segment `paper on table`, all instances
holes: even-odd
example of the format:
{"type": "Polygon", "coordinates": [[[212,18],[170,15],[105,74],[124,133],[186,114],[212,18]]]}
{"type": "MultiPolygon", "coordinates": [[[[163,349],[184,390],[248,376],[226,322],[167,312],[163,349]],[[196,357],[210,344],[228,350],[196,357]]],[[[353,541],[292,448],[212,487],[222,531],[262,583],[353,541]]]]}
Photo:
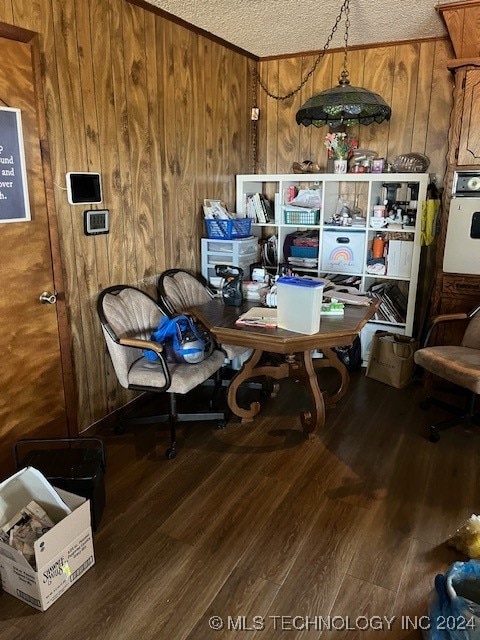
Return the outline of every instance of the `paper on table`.
{"type": "Polygon", "coordinates": [[[271,327],[277,327],[277,310],[273,308],[259,307],[253,307],[243,314],[236,320],[236,324],[271,327]]]}

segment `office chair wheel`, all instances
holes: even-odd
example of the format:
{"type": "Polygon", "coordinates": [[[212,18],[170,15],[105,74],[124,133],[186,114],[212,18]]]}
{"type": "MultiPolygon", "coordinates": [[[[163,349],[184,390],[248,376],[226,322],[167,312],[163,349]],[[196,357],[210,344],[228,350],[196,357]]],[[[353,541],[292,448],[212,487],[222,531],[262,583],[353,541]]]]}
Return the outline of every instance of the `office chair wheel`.
{"type": "Polygon", "coordinates": [[[274,382],[270,379],[268,379],[262,388],[261,394],[262,398],[266,399],[271,398],[276,398],[278,394],[280,388],[280,384],[278,382],[274,382]]]}
{"type": "Polygon", "coordinates": [[[225,420],[221,420],[223,421],[218,422],[216,428],[220,430],[225,428],[227,424],[227,421],[225,420]]]}
{"type": "Polygon", "coordinates": [[[115,424],[114,431],[115,435],[121,435],[125,434],[126,429],[122,422],[119,421],[116,425],[115,424]]]}
{"type": "Polygon", "coordinates": [[[167,448],[165,452],[165,457],[169,460],[171,460],[175,458],[177,453],[175,449],[173,448],[167,448]]]}
{"type": "Polygon", "coordinates": [[[276,398],[280,389],[280,385],[277,381],[276,383],[273,383],[270,395],[271,398],[276,398]]]}
{"type": "Polygon", "coordinates": [[[430,428],[429,441],[433,443],[437,443],[440,439],[440,435],[437,430],[436,427],[432,426],[430,428]]]}

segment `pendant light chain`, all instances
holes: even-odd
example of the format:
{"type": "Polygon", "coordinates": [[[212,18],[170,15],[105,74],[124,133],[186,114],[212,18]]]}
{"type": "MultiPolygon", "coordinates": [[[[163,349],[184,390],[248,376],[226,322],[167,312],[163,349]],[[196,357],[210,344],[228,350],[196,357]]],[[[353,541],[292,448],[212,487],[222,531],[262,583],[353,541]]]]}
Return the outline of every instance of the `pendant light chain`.
{"type": "Polygon", "coordinates": [[[256,173],[258,160],[258,123],[259,111],[257,101],[257,86],[255,74],[252,74],[252,104],[253,104],[251,116],[251,165],[252,173],[256,173]]]}
{"type": "Polygon", "coordinates": [[[349,5],[348,2],[345,11],[345,28],[344,39],[345,45],[344,52],[343,71],[342,76],[345,81],[348,79],[349,74],[347,66],[348,48],[348,42],[350,21],[349,16],[349,5]]]}
{"type": "Polygon", "coordinates": [[[344,64],[346,69],[346,59],[349,21],[348,18],[350,0],[344,0],[331,31],[322,50],[317,57],[312,67],[299,84],[297,88],[284,95],[278,95],[270,92],[268,88],[262,79],[254,64],[251,67],[252,75],[254,79],[268,96],[273,99],[278,101],[285,100],[297,94],[307,82],[313,74],[326,53],[337,30],[343,14],[345,13],[347,17],[347,21],[345,39],[345,60],[344,64]]]}

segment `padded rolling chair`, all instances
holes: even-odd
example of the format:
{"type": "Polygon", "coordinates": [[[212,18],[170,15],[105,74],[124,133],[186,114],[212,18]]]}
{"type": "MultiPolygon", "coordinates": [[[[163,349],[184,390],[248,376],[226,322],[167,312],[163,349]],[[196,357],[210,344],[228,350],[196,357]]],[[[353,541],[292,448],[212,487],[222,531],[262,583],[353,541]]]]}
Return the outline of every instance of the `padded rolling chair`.
{"type": "MultiPolygon", "coordinates": [[[[188,308],[206,303],[213,298],[213,295],[207,287],[188,271],[181,269],[169,269],[160,275],[157,286],[158,297],[159,303],[167,315],[172,315],[178,313],[184,313],[188,308]]],[[[253,350],[243,347],[234,345],[222,344],[221,349],[225,352],[227,360],[232,364],[236,361],[242,363],[249,358],[253,350]]],[[[257,383],[255,388],[262,388],[257,383]]]]}
{"type": "Polygon", "coordinates": [[[219,422],[219,426],[225,426],[225,412],[212,411],[189,413],[177,413],[177,394],[183,395],[202,384],[221,369],[224,361],[224,353],[217,349],[206,359],[196,364],[173,364],[167,362],[161,345],[150,340],[151,334],[157,327],[161,318],[165,315],[159,306],[149,295],[134,287],[125,285],[115,285],[107,288],[100,293],[97,304],[97,309],[110,356],[119,382],[124,388],[149,392],[169,394],[170,406],[168,414],[122,419],[121,424],[153,424],[159,422],[170,422],[171,443],[165,454],[169,460],[176,456],[176,423],[186,421],[215,420],[219,422]],[[143,349],[154,350],[158,356],[158,361],[153,361],[143,356],[143,349]]]}
{"type": "Polygon", "coordinates": [[[455,417],[430,426],[429,440],[437,443],[440,437],[439,432],[459,424],[469,424],[480,415],[475,409],[476,397],[480,392],[480,304],[467,313],[458,313],[442,315],[435,317],[425,339],[425,347],[417,350],[414,356],[415,362],[429,372],[469,391],[465,411],[427,395],[421,407],[426,409],[431,403],[454,413],[455,417]],[[460,320],[469,320],[460,346],[427,346],[433,329],[443,322],[450,322],[460,320]]]}

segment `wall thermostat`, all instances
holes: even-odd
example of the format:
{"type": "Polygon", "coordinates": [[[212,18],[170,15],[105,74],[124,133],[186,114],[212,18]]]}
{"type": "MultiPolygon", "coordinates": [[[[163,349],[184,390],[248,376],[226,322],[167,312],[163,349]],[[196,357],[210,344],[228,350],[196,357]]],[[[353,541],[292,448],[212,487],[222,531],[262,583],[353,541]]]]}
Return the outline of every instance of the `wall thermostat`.
{"type": "Polygon", "coordinates": [[[102,202],[102,192],[100,174],[92,172],[67,172],[66,177],[67,196],[69,204],[98,204],[102,202]]]}
{"type": "Polygon", "coordinates": [[[88,210],[84,211],[84,231],[85,235],[90,235],[107,234],[109,231],[109,210],[88,210]]]}

